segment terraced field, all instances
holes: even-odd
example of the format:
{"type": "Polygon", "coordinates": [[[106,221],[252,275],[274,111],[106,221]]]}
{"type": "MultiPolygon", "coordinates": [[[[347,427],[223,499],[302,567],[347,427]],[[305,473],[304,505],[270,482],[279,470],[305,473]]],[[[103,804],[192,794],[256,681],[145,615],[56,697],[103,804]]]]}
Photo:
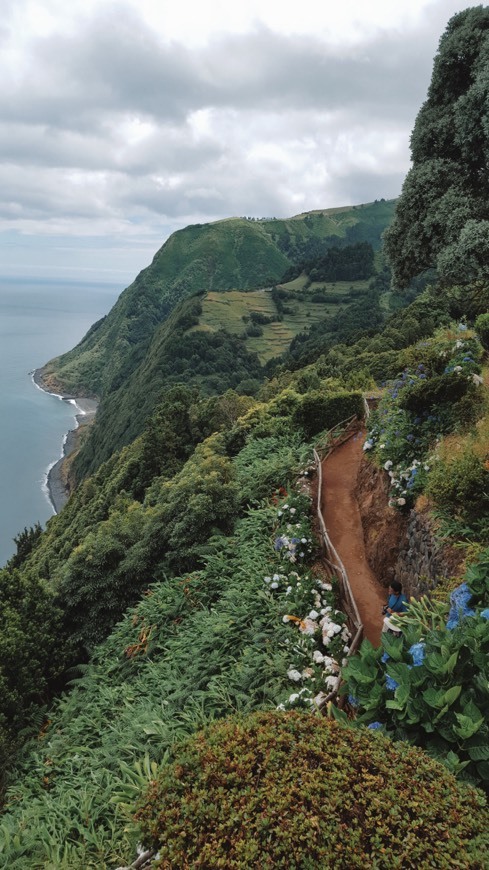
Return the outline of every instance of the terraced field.
{"type": "MultiPolygon", "coordinates": [[[[307,295],[300,290],[284,301],[285,309],[282,320],[261,325],[262,335],[247,338],[247,346],[249,350],[257,353],[262,363],[283,353],[297,334],[303,331],[314,322],[333,315],[343,308],[343,304],[336,302],[313,303],[309,295],[316,285],[312,285],[307,295]]],[[[277,317],[277,310],[269,289],[247,292],[235,290],[220,293],[209,291],[203,299],[203,309],[199,325],[193,329],[211,332],[223,329],[232,333],[241,335],[245,333],[251,313],[255,312],[273,318],[277,317]]],[[[342,290],[339,283],[331,286],[334,294],[347,294],[352,288],[366,289],[367,282],[355,282],[354,284],[343,282],[346,287],[342,290]]],[[[317,285],[322,291],[325,285],[317,285]]]]}

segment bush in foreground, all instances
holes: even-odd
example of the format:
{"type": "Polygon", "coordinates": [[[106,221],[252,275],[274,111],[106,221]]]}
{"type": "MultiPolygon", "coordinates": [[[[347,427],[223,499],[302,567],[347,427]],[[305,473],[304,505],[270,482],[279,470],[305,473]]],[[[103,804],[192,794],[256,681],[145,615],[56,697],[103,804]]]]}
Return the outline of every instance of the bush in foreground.
{"type": "Polygon", "coordinates": [[[483,795],[474,789],[460,786],[450,773],[419,750],[392,742],[380,734],[353,730],[311,714],[267,712],[226,720],[203,730],[175,750],[172,763],[164,766],[139,812],[145,842],[159,850],[155,868],[218,868],[355,868],[481,868],[489,864],[489,813],[483,795]]]}

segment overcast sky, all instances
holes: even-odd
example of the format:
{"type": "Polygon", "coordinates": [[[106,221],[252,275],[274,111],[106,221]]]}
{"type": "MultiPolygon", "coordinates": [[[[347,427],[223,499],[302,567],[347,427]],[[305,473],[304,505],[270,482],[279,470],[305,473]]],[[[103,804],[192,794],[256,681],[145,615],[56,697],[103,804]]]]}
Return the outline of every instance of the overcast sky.
{"type": "Polygon", "coordinates": [[[409,137],[418,109],[425,99],[438,42],[449,18],[467,5],[449,0],[180,0],[1,0],[0,33],[0,274],[117,281],[125,287],[146,264],[172,231],[186,225],[236,215],[285,217],[304,211],[398,196],[409,164],[409,137]]]}

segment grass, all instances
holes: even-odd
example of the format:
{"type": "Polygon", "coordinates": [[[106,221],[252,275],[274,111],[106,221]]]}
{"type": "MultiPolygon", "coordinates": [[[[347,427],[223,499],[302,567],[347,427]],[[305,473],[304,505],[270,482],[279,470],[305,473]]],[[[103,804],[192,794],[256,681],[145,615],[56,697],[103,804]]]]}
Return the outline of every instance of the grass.
{"type": "MultiPolygon", "coordinates": [[[[289,312],[283,315],[284,320],[262,325],[263,334],[258,337],[248,337],[246,343],[249,350],[258,354],[260,361],[264,363],[285,351],[294,337],[315,322],[334,315],[342,308],[339,303],[313,303],[309,295],[296,293],[293,298],[286,300],[286,307],[289,312]]],[[[231,333],[240,335],[244,334],[247,324],[242,317],[249,317],[251,312],[258,312],[270,317],[277,317],[277,312],[270,293],[263,290],[244,292],[232,290],[224,293],[209,291],[203,301],[203,309],[199,325],[191,329],[210,332],[223,329],[231,333]]],[[[346,288],[345,293],[349,291],[352,284],[342,281],[346,288]]],[[[356,282],[355,287],[359,285],[366,286],[368,282],[356,282]]]]}

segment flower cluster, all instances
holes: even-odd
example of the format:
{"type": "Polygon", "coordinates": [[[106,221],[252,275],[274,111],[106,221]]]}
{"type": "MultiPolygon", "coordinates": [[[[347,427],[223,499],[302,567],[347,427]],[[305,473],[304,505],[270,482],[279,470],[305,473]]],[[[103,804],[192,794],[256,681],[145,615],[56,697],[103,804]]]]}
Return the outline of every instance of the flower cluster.
{"type": "MultiPolygon", "coordinates": [[[[456,331],[444,331],[428,342],[419,343],[414,350],[424,359],[409,366],[393,381],[386,383],[384,397],[377,410],[372,416],[372,424],[364,445],[364,450],[373,451],[390,478],[390,505],[399,509],[410,508],[415,499],[425,489],[427,476],[431,466],[433,450],[442,435],[452,430],[454,425],[453,406],[446,397],[451,395],[451,377],[464,378],[475,385],[482,382],[479,361],[481,349],[476,340],[458,326],[456,331]]],[[[462,395],[459,387],[457,395],[462,395]]]]}
{"type": "Polygon", "coordinates": [[[299,504],[295,498],[289,498],[277,509],[278,533],[274,538],[273,549],[280,563],[276,572],[264,577],[264,583],[271,593],[284,600],[283,624],[289,624],[294,630],[294,635],[286,641],[294,660],[289,666],[287,674],[290,681],[296,684],[295,691],[280,705],[281,709],[318,706],[337,685],[340,673],[340,666],[349,650],[350,632],[346,625],[346,616],[336,608],[336,597],[333,583],[320,578],[307,567],[315,547],[313,541],[309,512],[310,502],[299,504]]]}
{"type": "Polygon", "coordinates": [[[392,459],[385,462],[383,467],[388,473],[390,480],[390,491],[389,506],[394,507],[403,507],[411,501],[414,495],[418,493],[423,488],[426,478],[426,474],[430,468],[429,464],[415,458],[408,466],[399,465],[393,468],[392,459]]]}
{"type": "Polygon", "coordinates": [[[473,596],[471,591],[466,583],[463,583],[454,590],[450,595],[450,602],[451,606],[446,627],[451,630],[457,627],[462,619],[466,617],[475,615],[475,610],[468,606],[473,596]]]}

